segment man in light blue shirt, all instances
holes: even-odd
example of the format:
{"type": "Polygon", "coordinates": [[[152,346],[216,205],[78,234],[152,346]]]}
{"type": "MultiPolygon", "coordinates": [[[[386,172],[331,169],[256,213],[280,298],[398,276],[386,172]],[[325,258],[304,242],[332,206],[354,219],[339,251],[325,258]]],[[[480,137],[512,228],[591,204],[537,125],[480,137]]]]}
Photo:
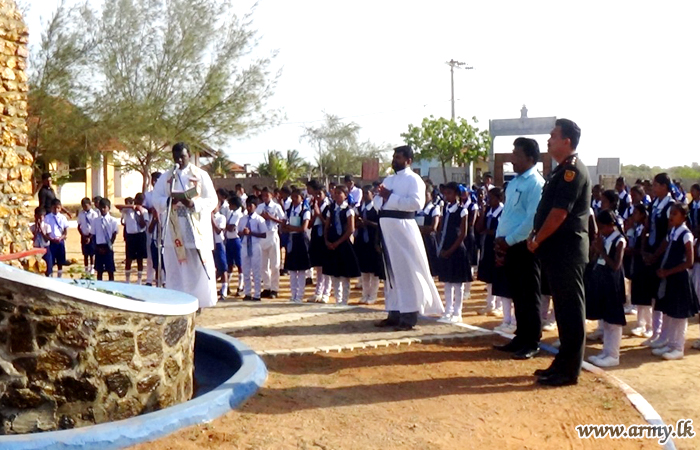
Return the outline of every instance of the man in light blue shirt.
{"type": "Polygon", "coordinates": [[[534,139],[519,137],[514,141],[513,158],[512,162],[514,170],[518,175],[508,184],[506,191],[506,200],[496,233],[496,250],[498,270],[504,270],[507,284],[514,304],[517,327],[515,338],[505,345],[496,346],[497,349],[512,353],[514,359],[529,359],[539,353],[539,343],[541,336],[540,298],[541,288],[539,259],[527,249],[527,239],[533,227],[534,218],[541,198],[544,181],[541,175],[537,172],[536,165],[539,160],[539,146],[534,139]]]}

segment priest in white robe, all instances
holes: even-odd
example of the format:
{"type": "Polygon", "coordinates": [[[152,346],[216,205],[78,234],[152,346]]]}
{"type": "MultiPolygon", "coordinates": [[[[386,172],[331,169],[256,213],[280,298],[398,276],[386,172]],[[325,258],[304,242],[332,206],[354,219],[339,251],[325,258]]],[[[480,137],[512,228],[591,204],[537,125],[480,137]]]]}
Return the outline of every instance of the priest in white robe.
{"type": "Polygon", "coordinates": [[[378,323],[380,327],[394,327],[398,330],[410,330],[415,326],[419,315],[443,315],[444,308],[430,272],[425,247],[414,214],[423,208],[425,201],[425,185],[420,177],[409,168],[413,158],[413,152],[410,146],[402,146],[394,149],[392,167],[396,174],[385,179],[378,192],[381,199],[380,226],[386,271],[385,292],[385,302],[388,318],[378,323]]]}
{"type": "Polygon", "coordinates": [[[180,142],[171,147],[175,166],[163,174],[154,187],[151,200],[162,221],[164,237],[163,262],[167,278],[167,288],[187,293],[198,299],[200,308],[215,306],[217,300],[215,266],[213,259],[213,231],[211,221],[211,213],[217,207],[218,199],[210,176],[203,170],[190,163],[190,151],[187,144],[180,142]],[[167,210],[170,205],[170,212],[168,216],[167,210]]]}

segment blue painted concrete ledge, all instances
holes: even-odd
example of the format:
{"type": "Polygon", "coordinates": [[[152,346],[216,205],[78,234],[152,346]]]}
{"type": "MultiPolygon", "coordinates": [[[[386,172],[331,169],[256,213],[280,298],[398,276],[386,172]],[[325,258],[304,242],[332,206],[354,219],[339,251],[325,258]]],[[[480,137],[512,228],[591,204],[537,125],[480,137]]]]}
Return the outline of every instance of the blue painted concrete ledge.
{"type": "Polygon", "coordinates": [[[119,449],[160,438],[185,427],[210,421],[237,407],[256,392],[267,379],[267,369],[258,355],[239,341],[224,334],[197,327],[195,343],[195,373],[196,387],[195,398],[187,402],[158,411],[125,420],[69,430],[0,437],[0,450],[58,450],[93,449],[106,450],[119,449]]]}

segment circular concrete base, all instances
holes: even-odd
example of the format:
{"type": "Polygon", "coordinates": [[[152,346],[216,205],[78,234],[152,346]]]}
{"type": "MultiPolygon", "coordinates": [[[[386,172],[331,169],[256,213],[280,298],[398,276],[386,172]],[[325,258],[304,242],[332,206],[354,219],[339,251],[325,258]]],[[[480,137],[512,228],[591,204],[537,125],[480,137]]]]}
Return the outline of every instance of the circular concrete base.
{"type": "Polygon", "coordinates": [[[257,391],[267,378],[267,370],[262,360],[249,348],[240,342],[224,334],[204,329],[197,328],[195,343],[195,375],[196,387],[195,398],[187,402],[155,412],[124,420],[70,430],[0,437],[0,448],[4,450],[28,450],[49,449],[54,450],[98,448],[102,450],[120,449],[159,438],[185,427],[213,420],[238,406],[257,391]]]}

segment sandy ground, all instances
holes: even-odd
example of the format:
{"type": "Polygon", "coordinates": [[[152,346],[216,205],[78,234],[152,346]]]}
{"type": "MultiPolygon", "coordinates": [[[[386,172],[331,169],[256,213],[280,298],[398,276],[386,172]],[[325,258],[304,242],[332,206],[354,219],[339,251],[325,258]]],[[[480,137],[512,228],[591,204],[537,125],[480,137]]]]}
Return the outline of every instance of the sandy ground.
{"type": "MultiPolygon", "coordinates": [[[[486,344],[496,338],[479,338],[452,344],[451,358],[434,362],[435,353],[444,354],[446,347],[429,345],[358,351],[336,355],[265,358],[271,372],[267,387],[240,411],[233,412],[207,426],[191,428],[144,448],[464,448],[464,440],[492,448],[496,442],[504,448],[598,448],[596,442],[573,438],[573,423],[642,423],[641,418],[618,393],[586,374],[578,387],[561,390],[532,388],[531,370],[548,365],[548,356],[517,364],[489,351],[486,344]],[[463,392],[448,392],[441,396],[430,380],[444,380],[442,386],[453,386],[452,380],[465,388],[463,392]],[[404,379],[413,395],[399,398],[391,397],[402,387],[404,379]],[[365,392],[371,393],[366,400],[348,401],[365,392]],[[432,394],[421,394],[427,386],[432,386],[432,394]],[[391,364],[375,364],[370,361],[389,360],[391,364]],[[319,367],[333,367],[321,375],[319,367]],[[587,390],[597,395],[586,396],[587,390]]],[[[621,365],[610,372],[632,386],[648,400],[667,423],[700,417],[700,392],[694,388],[700,368],[700,352],[690,349],[690,344],[700,337],[697,319],[693,319],[689,327],[685,359],[665,362],[640,345],[641,339],[629,337],[623,338],[621,365]]],[[[381,316],[382,304],[362,308],[360,318],[334,331],[332,321],[341,322],[345,311],[336,311],[299,320],[262,327],[243,327],[229,332],[257,349],[304,347],[310,341],[318,345],[334,345],[338,341],[376,338],[370,324],[381,316]]],[[[280,299],[250,306],[232,298],[204,312],[197,321],[200,326],[210,327],[253,318],[318,310],[320,305],[290,305],[287,278],[283,276],[280,299]]],[[[498,318],[476,315],[484,305],[485,292],[483,284],[474,283],[471,296],[464,308],[465,323],[491,328],[501,323],[498,318]]],[[[464,330],[455,327],[422,322],[416,334],[456,333],[464,330]]],[[[118,238],[116,247],[117,281],[123,280],[124,243],[118,238]]],[[[67,256],[81,260],[76,229],[70,231],[67,256]]],[[[675,442],[679,449],[700,448],[700,438],[675,442]]],[[[544,342],[553,342],[557,336],[555,331],[544,333],[544,342]]],[[[598,353],[601,344],[591,344],[586,354],[598,353]]],[[[614,448],[622,448],[632,442],[614,441],[614,448]]],[[[634,326],[635,317],[629,315],[627,331],[634,326]]],[[[352,291],[351,304],[359,299],[359,291],[352,291]]],[[[611,442],[603,440],[600,448],[610,448],[611,442]]],[[[642,448],[638,442],[629,448],[642,448]]]]}
{"type": "MultiPolygon", "coordinates": [[[[429,345],[356,351],[348,353],[266,358],[271,377],[266,386],[242,408],[204,426],[188,428],[160,441],[136,446],[133,450],[208,449],[444,449],[469,448],[536,449],[608,449],[611,443],[601,440],[581,440],[575,435],[574,426],[580,423],[638,423],[639,417],[620,392],[587,373],[579,385],[558,390],[535,388],[529,373],[540,365],[541,361],[514,362],[490,349],[491,339],[476,338],[467,346],[429,345]]],[[[615,448],[625,449],[656,448],[650,440],[615,441],[615,448]]]]}

